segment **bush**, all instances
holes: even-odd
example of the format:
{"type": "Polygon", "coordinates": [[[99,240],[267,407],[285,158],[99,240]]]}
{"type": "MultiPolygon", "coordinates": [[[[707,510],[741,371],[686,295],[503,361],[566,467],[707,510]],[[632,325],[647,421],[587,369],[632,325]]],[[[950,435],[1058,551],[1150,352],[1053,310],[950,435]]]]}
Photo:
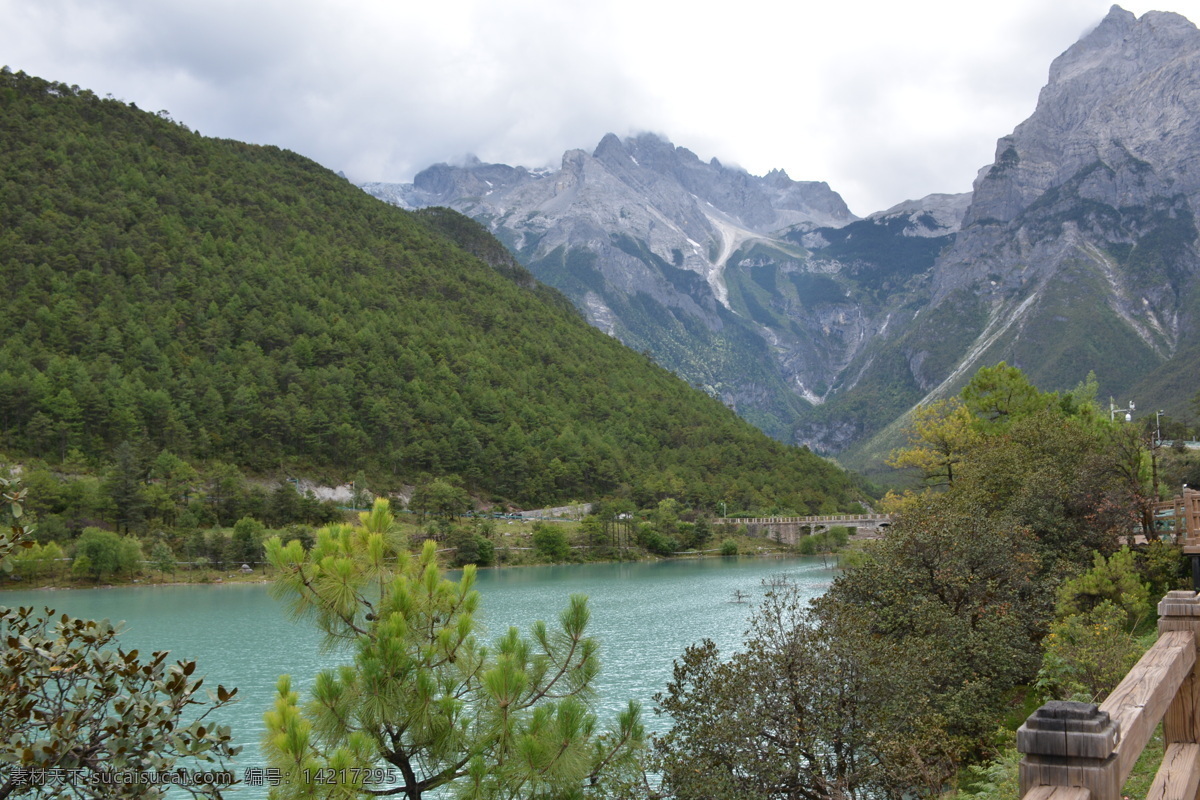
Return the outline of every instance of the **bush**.
{"type": "Polygon", "coordinates": [[[264,524],[252,517],[243,517],[236,522],[228,548],[228,555],[235,562],[235,566],[242,564],[254,564],[263,561],[262,543],[266,530],[264,524]]]}
{"type": "Polygon", "coordinates": [[[738,555],[739,550],[737,542],[735,540],[726,538],[721,544],[720,551],[721,555],[726,556],[734,556],[738,555]]]}
{"type": "Polygon", "coordinates": [[[177,561],[174,553],[168,544],[163,541],[157,541],[151,550],[150,555],[150,560],[154,568],[158,570],[163,577],[168,572],[174,574],[176,567],[177,561]]]}
{"type": "Polygon", "coordinates": [[[10,555],[9,559],[13,567],[14,574],[24,579],[38,579],[55,573],[58,566],[57,561],[63,557],[63,552],[56,542],[50,542],[44,545],[33,543],[31,547],[19,549],[10,555]]]}
{"type": "Polygon", "coordinates": [[[76,544],[75,559],[72,568],[74,574],[98,580],[109,577],[118,572],[134,572],[142,558],[140,546],[136,539],[129,537],[122,538],[113,532],[90,527],[85,529],[76,544]]]}
{"type": "Polygon", "coordinates": [[[1068,699],[1100,703],[1138,660],[1141,650],[1134,636],[1126,631],[1126,611],[1111,600],[1104,600],[1087,612],[1072,615],[1054,624],[1044,642],[1045,652],[1042,666],[1038,674],[1038,688],[1055,699],[1068,699]]]}
{"type": "Polygon", "coordinates": [[[839,555],[838,567],[843,570],[849,570],[864,566],[867,562],[867,555],[865,551],[861,549],[850,549],[839,555]]]}
{"type": "Polygon", "coordinates": [[[1150,597],[1153,602],[1162,597],[1169,591],[1187,587],[1190,576],[1189,568],[1180,547],[1159,541],[1149,542],[1140,554],[1139,565],[1141,575],[1150,585],[1150,597]]]}
{"type": "Polygon", "coordinates": [[[480,566],[491,566],[495,560],[495,551],[493,543],[488,539],[468,529],[460,528],[452,533],[449,538],[449,544],[456,549],[451,563],[457,567],[473,564],[480,566]]]}
{"type": "Polygon", "coordinates": [[[674,554],[678,549],[678,543],[674,537],[661,535],[658,531],[651,529],[646,529],[639,538],[641,545],[651,552],[658,555],[669,556],[674,554]]]}
{"type": "Polygon", "coordinates": [[[1099,553],[1095,553],[1092,569],[1062,584],[1058,594],[1057,616],[1061,620],[1073,615],[1086,614],[1108,600],[1126,613],[1126,625],[1131,629],[1150,614],[1149,586],[1141,581],[1136,555],[1126,546],[1106,559],[1099,553]]]}
{"type": "Polygon", "coordinates": [[[292,524],[285,527],[281,536],[285,543],[294,540],[300,541],[302,546],[306,551],[311,549],[315,542],[315,537],[313,528],[307,525],[297,524],[292,524]]]}
{"type": "Polygon", "coordinates": [[[54,514],[50,514],[40,518],[36,530],[36,540],[43,545],[52,542],[64,542],[70,539],[71,531],[62,516],[54,514]]]}
{"type": "Polygon", "coordinates": [[[848,544],[850,529],[843,526],[835,526],[828,530],[802,537],[797,544],[799,552],[804,555],[809,555],[836,552],[848,544]]]}
{"type": "Polygon", "coordinates": [[[544,560],[555,562],[566,561],[570,555],[570,547],[565,532],[558,527],[535,521],[533,528],[533,541],[536,553],[544,560]]]}

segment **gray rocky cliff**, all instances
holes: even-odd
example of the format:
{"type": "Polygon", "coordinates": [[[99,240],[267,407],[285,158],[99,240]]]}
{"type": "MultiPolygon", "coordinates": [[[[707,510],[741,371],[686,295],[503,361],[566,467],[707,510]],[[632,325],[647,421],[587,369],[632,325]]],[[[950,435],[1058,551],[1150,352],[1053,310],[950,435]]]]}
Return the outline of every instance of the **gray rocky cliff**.
{"type": "MultiPolygon", "coordinates": [[[[894,337],[869,350],[874,364],[863,373],[862,383],[879,389],[884,362],[891,364],[887,382],[911,403],[955,392],[979,367],[1005,360],[1022,368],[1043,389],[1070,389],[1094,370],[1103,394],[1151,393],[1156,403],[1179,405],[1200,386],[1159,380],[1200,349],[1200,259],[1197,255],[1200,195],[1200,30],[1180,15],[1152,11],[1139,18],[1115,5],[1102,22],[1054,61],[1033,114],[997,143],[995,162],[979,172],[961,228],[928,275],[928,299],[908,323],[893,328],[894,337]]],[[[844,437],[844,427],[827,420],[808,425],[809,441],[819,445],[824,435],[844,437]]]]}
{"type": "Polygon", "coordinates": [[[1116,5],[1099,25],[1054,61],[1034,114],[998,143],[995,163],[980,173],[960,235],[934,272],[934,302],[967,288],[984,292],[1002,317],[1054,283],[1064,269],[1082,269],[1106,287],[1105,305],[1160,357],[1170,357],[1193,324],[1184,306],[1187,276],[1195,277],[1195,233],[1200,195],[1200,30],[1175,13],[1149,12],[1139,19],[1116,5]]]}
{"type": "MultiPolygon", "coordinates": [[[[1196,158],[1200,96],[1196,83],[1200,58],[1200,33],[1188,19],[1173,13],[1149,12],[1140,19],[1115,5],[1102,22],[1051,64],[1047,86],[1041,91],[1035,112],[1010,135],[999,140],[994,164],[979,175],[965,225],[981,222],[1011,222],[1051,188],[1067,182],[1082,169],[1096,163],[1117,164],[1132,159],[1168,176],[1175,189],[1193,199],[1200,188],[1200,162],[1196,158]]],[[[1111,196],[1112,200],[1132,199],[1137,189],[1125,197],[1111,196]]]]}

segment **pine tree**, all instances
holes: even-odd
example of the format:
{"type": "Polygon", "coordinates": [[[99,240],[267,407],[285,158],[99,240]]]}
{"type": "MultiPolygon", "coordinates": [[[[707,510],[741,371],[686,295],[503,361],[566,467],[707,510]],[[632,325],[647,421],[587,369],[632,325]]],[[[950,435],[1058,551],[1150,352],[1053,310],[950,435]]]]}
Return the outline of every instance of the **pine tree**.
{"type": "Polygon", "coordinates": [[[632,702],[611,730],[601,733],[586,701],[599,668],[595,641],[586,635],[589,613],[584,596],[573,596],[556,632],[537,622],[527,639],[512,627],[489,649],[476,639],[479,594],[473,590],[475,567],[466,566],[458,583],[441,577],[432,541],[415,557],[400,546],[387,500],[379,499],[370,512],[361,512],[362,527],[336,525],[320,530],[315,547],[307,554],[297,541],[285,545],[276,537],[267,542],[268,558],[280,575],[272,591],[289,600],[295,615],[311,617],[327,637],[327,644],[353,651],[353,664],[318,674],[310,702],[302,708],[287,675],[281,678],[274,710],[266,714],[265,748],[272,766],[281,770],[285,779],[273,797],[360,797],[372,768],[386,764],[388,792],[418,800],[440,786],[455,785],[459,796],[478,798],[532,796],[580,797],[584,783],[603,785],[605,773],[627,766],[639,754],[644,736],[638,706],[632,702]],[[337,786],[316,786],[319,776],[334,776],[337,786]]]}

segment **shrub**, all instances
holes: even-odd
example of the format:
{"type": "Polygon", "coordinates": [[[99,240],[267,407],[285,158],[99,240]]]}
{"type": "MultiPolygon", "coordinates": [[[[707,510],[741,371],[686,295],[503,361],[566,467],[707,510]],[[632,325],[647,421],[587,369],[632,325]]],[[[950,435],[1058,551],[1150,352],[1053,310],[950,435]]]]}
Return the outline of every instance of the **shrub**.
{"type": "Polygon", "coordinates": [[[40,518],[36,530],[36,540],[43,545],[51,542],[65,542],[71,537],[71,531],[62,516],[54,514],[49,514],[40,518]]]}
{"type": "Polygon", "coordinates": [[[109,577],[118,572],[131,572],[136,569],[142,557],[140,546],[136,539],[129,537],[122,538],[115,533],[97,528],[91,527],[85,529],[76,544],[75,561],[72,568],[74,574],[85,576],[98,580],[109,577]]]}
{"type": "Polygon", "coordinates": [[[726,556],[734,556],[738,555],[739,550],[737,542],[735,540],[726,538],[721,544],[720,551],[721,555],[726,556]]]}
{"type": "Polygon", "coordinates": [[[665,556],[673,555],[678,549],[678,543],[674,537],[669,536],[665,536],[652,529],[647,529],[640,537],[642,546],[652,553],[665,556]]]}
{"type": "Polygon", "coordinates": [[[264,524],[252,517],[243,517],[236,522],[228,548],[228,553],[231,559],[235,562],[235,566],[245,563],[253,564],[263,560],[262,542],[266,531],[264,524]]]}
{"type": "Polygon", "coordinates": [[[451,563],[457,567],[473,564],[481,566],[489,566],[495,562],[495,551],[493,543],[488,539],[469,529],[459,528],[452,533],[449,538],[449,544],[456,549],[451,563]]]}
{"type": "Polygon", "coordinates": [[[1087,612],[1072,615],[1053,624],[1044,642],[1045,652],[1042,666],[1038,674],[1038,687],[1049,696],[1059,699],[1070,699],[1100,703],[1138,660],[1141,650],[1134,636],[1126,631],[1126,611],[1111,600],[1104,600],[1087,612]]]}
{"type": "Polygon", "coordinates": [[[555,562],[568,560],[570,554],[570,547],[565,533],[560,528],[535,521],[533,528],[533,541],[536,552],[543,560],[555,562]]]}
{"type": "Polygon", "coordinates": [[[1058,594],[1057,616],[1061,619],[1089,612],[1108,600],[1126,613],[1126,624],[1131,628],[1150,614],[1149,587],[1141,579],[1135,554],[1126,546],[1106,559],[1099,553],[1095,553],[1092,569],[1062,584],[1058,594]]]}
{"type": "Polygon", "coordinates": [[[1139,564],[1141,576],[1148,582],[1151,601],[1160,598],[1173,589],[1185,588],[1187,579],[1190,575],[1187,563],[1180,548],[1160,541],[1149,542],[1140,555],[1139,564]]]}

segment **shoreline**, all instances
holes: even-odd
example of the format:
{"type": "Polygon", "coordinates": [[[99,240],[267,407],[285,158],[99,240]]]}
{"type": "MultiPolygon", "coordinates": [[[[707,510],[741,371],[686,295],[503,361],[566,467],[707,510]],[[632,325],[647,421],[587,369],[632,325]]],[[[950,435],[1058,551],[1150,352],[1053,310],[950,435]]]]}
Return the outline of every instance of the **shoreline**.
{"type": "MultiPolygon", "coordinates": [[[[234,586],[270,584],[273,579],[268,577],[246,578],[227,577],[207,580],[181,581],[177,580],[160,582],[140,580],[116,583],[100,583],[92,586],[82,585],[28,585],[23,581],[4,580],[0,585],[0,601],[7,591],[42,591],[65,592],[81,590],[190,586],[234,586]]],[[[668,557],[654,556],[632,559],[550,563],[546,564],[498,564],[477,568],[481,570],[499,570],[629,563],[642,563],[664,561],[704,560],[734,558],[821,558],[821,555],[803,555],[782,550],[760,550],[752,553],[740,553],[736,556],[697,554],[684,554],[668,557]]],[[[446,567],[445,572],[454,572],[462,568],[446,567]]],[[[835,557],[833,567],[837,568],[835,553],[826,555],[827,560],[831,554],[835,557]]]]}

